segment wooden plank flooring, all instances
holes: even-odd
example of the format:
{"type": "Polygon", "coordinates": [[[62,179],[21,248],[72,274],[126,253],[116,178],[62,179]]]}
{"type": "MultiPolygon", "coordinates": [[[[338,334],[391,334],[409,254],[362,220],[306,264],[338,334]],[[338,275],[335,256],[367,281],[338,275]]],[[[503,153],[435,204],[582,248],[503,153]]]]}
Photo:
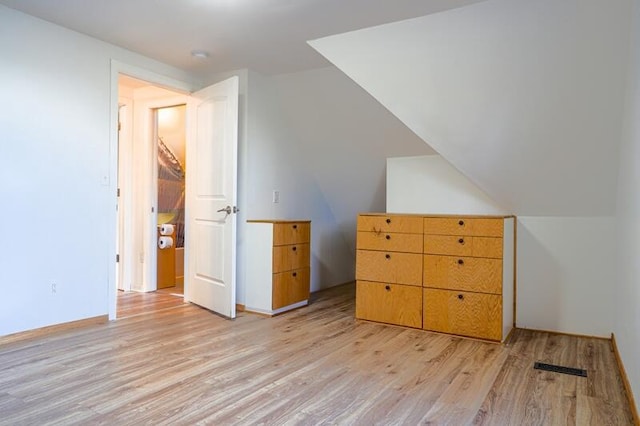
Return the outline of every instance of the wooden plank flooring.
{"type": "Polygon", "coordinates": [[[193,305],[183,305],[104,324],[0,346],[0,425],[33,424],[188,425],[307,424],[580,425],[633,424],[609,341],[519,330],[507,346],[354,320],[354,286],[348,285],[315,294],[309,307],[271,318],[242,313],[231,322],[193,305]],[[588,369],[588,378],[532,370],[535,360],[588,369]]]}
{"type": "Polygon", "coordinates": [[[183,296],[179,296],[172,292],[177,288],[172,287],[167,289],[161,289],[154,292],[143,293],[137,292],[126,292],[118,291],[117,300],[117,305],[116,318],[120,319],[137,315],[151,313],[164,309],[176,307],[184,304],[183,296]]]}

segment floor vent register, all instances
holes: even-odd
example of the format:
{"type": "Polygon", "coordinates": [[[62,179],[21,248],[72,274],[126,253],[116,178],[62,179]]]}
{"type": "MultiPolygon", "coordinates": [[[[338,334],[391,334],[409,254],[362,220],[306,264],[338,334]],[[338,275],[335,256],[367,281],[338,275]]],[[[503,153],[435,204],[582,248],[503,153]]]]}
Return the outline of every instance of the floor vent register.
{"type": "Polygon", "coordinates": [[[536,369],[553,372],[583,377],[587,377],[587,371],[583,369],[574,368],[555,365],[538,362],[535,362],[534,369],[536,369]]]}

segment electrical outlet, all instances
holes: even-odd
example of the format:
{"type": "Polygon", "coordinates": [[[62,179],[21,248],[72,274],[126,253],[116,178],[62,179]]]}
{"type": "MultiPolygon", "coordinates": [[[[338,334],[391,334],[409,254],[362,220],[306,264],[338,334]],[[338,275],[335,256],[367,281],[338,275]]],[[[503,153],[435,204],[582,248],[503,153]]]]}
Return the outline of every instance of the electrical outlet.
{"type": "Polygon", "coordinates": [[[51,286],[51,290],[52,294],[56,294],[57,292],[57,283],[53,282],[52,282],[51,286]]]}
{"type": "Polygon", "coordinates": [[[274,190],[273,193],[273,203],[279,203],[280,199],[280,192],[278,190],[274,190]]]}

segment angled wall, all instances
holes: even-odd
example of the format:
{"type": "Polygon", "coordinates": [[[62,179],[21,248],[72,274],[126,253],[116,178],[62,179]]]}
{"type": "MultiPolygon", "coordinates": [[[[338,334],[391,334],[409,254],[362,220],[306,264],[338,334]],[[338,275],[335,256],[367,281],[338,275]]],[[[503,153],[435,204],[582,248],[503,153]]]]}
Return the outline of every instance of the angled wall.
{"type": "Polygon", "coordinates": [[[628,43],[628,22],[629,0],[605,2],[598,0],[493,0],[427,16],[315,40],[309,43],[377,99],[433,148],[501,205],[519,215],[552,216],[610,215],[614,212],[618,154],[628,43]]]}
{"type": "Polygon", "coordinates": [[[436,151],[506,211],[518,215],[518,326],[607,337],[613,327],[615,266],[613,257],[617,179],[628,57],[631,1],[565,0],[492,0],[410,20],[328,37],[309,43],[385,106],[436,151]]]}

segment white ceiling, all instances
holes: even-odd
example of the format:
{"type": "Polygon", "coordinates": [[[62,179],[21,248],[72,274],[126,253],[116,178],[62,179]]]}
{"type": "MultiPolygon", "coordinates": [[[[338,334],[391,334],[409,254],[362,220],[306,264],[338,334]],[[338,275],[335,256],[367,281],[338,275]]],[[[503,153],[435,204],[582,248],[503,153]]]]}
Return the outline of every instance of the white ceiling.
{"type": "Polygon", "coordinates": [[[247,68],[266,74],[293,72],[327,66],[329,62],[306,44],[307,40],[428,14],[478,2],[483,0],[165,0],[0,0],[1,4],[191,72],[201,76],[216,72],[247,68]],[[203,60],[190,57],[193,49],[210,51],[210,57],[203,60]]]}

